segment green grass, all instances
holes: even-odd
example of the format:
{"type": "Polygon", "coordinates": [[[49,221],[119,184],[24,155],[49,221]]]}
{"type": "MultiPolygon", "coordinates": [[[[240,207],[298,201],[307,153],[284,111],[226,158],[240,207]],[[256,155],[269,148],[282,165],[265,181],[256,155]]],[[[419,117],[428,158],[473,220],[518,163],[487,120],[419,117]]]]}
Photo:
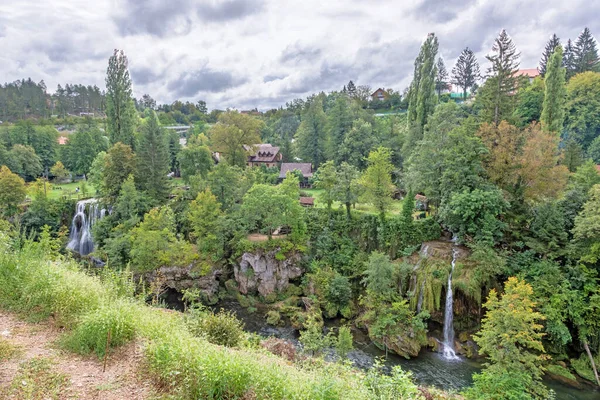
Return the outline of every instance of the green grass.
{"type": "Polygon", "coordinates": [[[64,184],[56,184],[51,182],[47,183],[48,193],[48,198],[54,200],[64,198],[78,200],[93,197],[96,195],[96,190],[91,184],[87,183],[86,193],[85,197],[81,191],[82,183],[78,181],[64,184]],[[80,189],[79,193],[76,193],[76,188],[79,187],[80,189]]]}
{"type": "Polygon", "coordinates": [[[0,362],[6,361],[16,357],[21,353],[22,353],[22,349],[19,347],[14,345],[7,340],[0,337],[0,362]]]}
{"type": "Polygon", "coordinates": [[[18,371],[11,384],[9,390],[9,398],[25,400],[33,400],[60,399],[65,398],[65,391],[68,387],[69,383],[68,377],[64,374],[55,371],[54,364],[50,359],[44,358],[34,358],[21,364],[18,371]]]}
{"type": "MultiPolygon", "coordinates": [[[[320,208],[326,208],[326,203],[320,199],[322,198],[323,190],[319,189],[301,189],[301,191],[315,198],[315,207],[320,208]]],[[[372,204],[366,203],[357,203],[355,208],[351,209],[355,211],[374,215],[378,215],[379,213],[372,204]]],[[[387,214],[391,215],[395,215],[400,213],[402,209],[402,200],[393,200],[387,214]]],[[[344,210],[345,206],[336,200],[332,205],[332,209],[340,209],[344,210]]]]}

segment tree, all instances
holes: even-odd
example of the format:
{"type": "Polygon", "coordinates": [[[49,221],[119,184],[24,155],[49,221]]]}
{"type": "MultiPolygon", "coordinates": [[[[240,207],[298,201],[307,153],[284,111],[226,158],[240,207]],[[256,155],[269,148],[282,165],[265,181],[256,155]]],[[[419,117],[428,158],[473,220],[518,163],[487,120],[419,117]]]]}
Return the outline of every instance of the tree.
{"type": "Polygon", "coordinates": [[[587,26],[580,34],[576,40],[573,50],[573,62],[575,69],[574,73],[580,73],[588,71],[594,71],[598,72],[600,64],[600,60],[598,56],[597,44],[595,39],[587,26]]]}
{"type": "Polygon", "coordinates": [[[393,166],[391,163],[391,150],[380,146],[377,150],[372,151],[367,158],[368,166],[361,178],[361,185],[365,188],[365,192],[364,196],[367,202],[372,203],[379,212],[381,217],[384,218],[385,214],[391,202],[391,196],[393,192],[393,186],[391,178],[391,174],[393,170],[393,166]]]}
{"type": "Polygon", "coordinates": [[[136,160],[137,164],[136,178],[141,189],[145,191],[148,195],[159,203],[163,202],[167,199],[170,189],[167,175],[169,171],[169,156],[166,138],[163,130],[159,124],[155,111],[150,111],[146,121],[142,128],[139,143],[136,160]]]}
{"type": "Polygon", "coordinates": [[[5,166],[0,166],[0,210],[2,210],[3,214],[9,217],[17,213],[19,204],[24,201],[27,193],[24,180],[16,174],[12,173],[9,168],[5,166]]]}
{"type": "Polygon", "coordinates": [[[260,132],[263,127],[264,123],[258,119],[249,115],[239,113],[238,111],[227,111],[219,115],[217,124],[212,127],[210,131],[210,138],[213,150],[224,154],[225,159],[230,165],[242,167],[246,165],[248,153],[252,152],[252,147],[261,142],[260,136],[260,132]]]}
{"type": "Polygon", "coordinates": [[[537,77],[530,83],[523,81],[521,83],[518,90],[518,99],[516,107],[513,113],[513,121],[517,126],[522,127],[534,122],[540,121],[544,102],[545,82],[541,77],[537,77]]]}
{"type": "Polygon", "coordinates": [[[566,70],[562,65],[563,53],[562,48],[559,43],[550,58],[545,79],[545,90],[543,107],[541,117],[542,128],[548,132],[553,132],[558,136],[562,133],[563,123],[565,115],[566,91],[565,80],[566,74],[566,70]]]}
{"type": "Polygon", "coordinates": [[[193,175],[198,175],[205,180],[214,163],[210,149],[196,136],[191,138],[186,147],[181,150],[177,158],[181,169],[181,174],[184,180],[188,183],[193,175]]]}
{"type": "Polygon", "coordinates": [[[36,154],[34,149],[30,146],[21,145],[20,143],[13,146],[10,152],[10,158],[13,164],[14,172],[21,176],[27,181],[31,181],[42,174],[43,168],[40,157],[36,154]]]}
{"type": "Polygon", "coordinates": [[[394,277],[394,265],[390,260],[388,255],[374,250],[370,255],[366,265],[365,276],[361,282],[366,285],[367,290],[373,295],[387,300],[391,300],[397,292],[394,277]]]}
{"type": "Polygon", "coordinates": [[[566,79],[568,80],[576,74],[576,69],[574,57],[574,50],[572,41],[569,39],[565,48],[563,58],[563,65],[566,70],[566,79]]]}
{"type": "Polygon", "coordinates": [[[69,172],[62,163],[63,162],[57,161],[55,165],[50,169],[50,174],[55,177],[53,178],[58,182],[62,182],[69,178],[70,174],[69,172]]]}
{"type": "Polygon", "coordinates": [[[343,162],[337,170],[336,183],[333,193],[334,199],[345,205],[348,218],[351,216],[351,205],[356,203],[358,199],[359,186],[357,181],[359,176],[358,170],[350,164],[343,162]]]}
{"type": "Polygon", "coordinates": [[[58,134],[55,128],[51,126],[44,126],[40,127],[36,127],[33,133],[29,138],[28,143],[35,151],[35,153],[39,156],[45,177],[48,178],[49,168],[56,162],[58,150],[58,141],[57,143],[58,134]]]}
{"type": "Polygon", "coordinates": [[[195,200],[190,203],[188,211],[188,216],[192,230],[192,238],[196,240],[202,252],[209,254],[219,254],[219,249],[217,240],[218,218],[222,215],[221,206],[216,197],[211,192],[208,188],[199,193],[195,200]]]}
{"type": "Polygon", "coordinates": [[[504,293],[500,299],[495,289],[491,290],[487,301],[484,306],[488,311],[482,321],[482,330],[475,335],[475,340],[480,347],[480,353],[487,355],[490,362],[484,372],[476,376],[474,386],[467,391],[467,398],[474,398],[505,399],[506,394],[503,390],[503,384],[509,375],[512,379],[512,386],[525,389],[528,394],[536,398],[546,398],[548,393],[541,380],[544,370],[542,363],[546,358],[541,340],[543,336],[541,321],[546,318],[535,310],[536,304],[533,300],[533,290],[530,285],[514,277],[510,277],[504,286],[504,293]]]}
{"type": "Polygon", "coordinates": [[[496,125],[486,123],[482,124],[477,134],[488,149],[488,153],[484,158],[484,164],[491,181],[499,186],[503,189],[510,191],[517,182],[518,178],[516,173],[520,165],[516,162],[520,157],[520,153],[525,139],[524,134],[521,130],[503,120],[500,124],[496,125]]]}
{"type": "MultiPolygon", "coordinates": [[[[560,46],[560,41],[559,37],[554,33],[547,43],[543,52],[542,57],[539,63],[538,71],[542,77],[545,77],[547,69],[547,65],[551,58],[554,53],[557,46],[560,46]]],[[[562,58],[561,61],[562,63],[562,58]]]]}
{"type": "Polygon", "coordinates": [[[337,163],[341,162],[340,149],[348,133],[352,127],[353,118],[349,102],[347,96],[338,96],[335,100],[333,107],[327,112],[327,126],[329,137],[329,159],[334,159],[337,163]]]}
{"type": "Polygon", "coordinates": [[[332,160],[322,164],[316,174],[315,187],[324,191],[321,197],[326,204],[329,211],[331,210],[331,206],[334,200],[334,191],[337,181],[337,172],[334,164],[332,160]]]}
{"type": "Polygon", "coordinates": [[[101,130],[96,127],[88,129],[79,129],[74,133],[69,136],[69,140],[63,149],[62,156],[62,160],[66,167],[76,175],[87,175],[90,171],[92,164],[98,153],[108,151],[108,142],[101,130]]]}
{"type": "Polygon", "coordinates": [[[141,105],[143,109],[149,108],[147,109],[155,110],[157,104],[155,100],[148,94],[144,94],[140,100],[139,102],[141,105]]]}
{"type": "Polygon", "coordinates": [[[376,141],[371,124],[360,118],[353,122],[352,128],[348,133],[338,150],[339,158],[344,161],[355,166],[361,170],[365,168],[366,164],[366,157],[372,149],[376,141]]]}
{"type": "Polygon", "coordinates": [[[356,94],[356,87],[353,81],[351,79],[346,86],[346,88],[347,92],[350,97],[354,97],[356,94]]]}
{"type": "Polygon", "coordinates": [[[136,122],[136,113],[134,104],[132,98],[132,88],[131,81],[128,69],[128,61],[123,51],[115,49],[113,56],[110,57],[107,70],[106,85],[106,105],[107,125],[110,141],[112,145],[120,142],[131,147],[132,149],[136,148],[134,131],[136,122]]]}
{"type": "Polygon", "coordinates": [[[479,78],[480,76],[480,71],[478,62],[472,50],[466,47],[461,53],[452,71],[452,75],[453,83],[463,89],[463,99],[466,100],[467,96],[467,92],[469,88],[473,87],[479,78]]]}
{"type": "Polygon", "coordinates": [[[239,198],[238,195],[241,177],[241,170],[224,163],[219,163],[207,174],[207,181],[212,193],[216,196],[219,202],[225,210],[229,209],[239,198]]]}
{"type": "Polygon", "coordinates": [[[326,121],[326,117],[323,111],[323,106],[320,98],[315,98],[310,104],[303,114],[301,123],[296,133],[296,152],[301,159],[305,162],[311,162],[314,168],[318,168],[322,163],[326,161],[326,149],[328,140],[327,136],[326,121]]]}
{"type": "Polygon", "coordinates": [[[600,135],[600,73],[592,72],[584,72],[577,75],[570,79],[567,85],[567,114],[565,123],[565,127],[569,133],[569,136],[582,146],[584,153],[593,140],[600,135]]]}
{"type": "Polygon", "coordinates": [[[109,149],[104,158],[104,164],[102,168],[102,180],[101,187],[102,193],[110,199],[116,199],[120,192],[122,184],[128,177],[134,173],[136,166],[136,160],[131,147],[122,143],[118,142],[109,149]]]}
{"type": "Polygon", "coordinates": [[[575,243],[584,248],[584,261],[596,263],[600,260],[600,222],[598,217],[600,214],[600,184],[593,186],[589,193],[589,198],[580,214],[575,219],[575,226],[573,230],[575,243]]]}
{"type": "Polygon", "coordinates": [[[443,60],[440,56],[436,62],[437,71],[435,83],[435,89],[438,95],[438,102],[441,95],[441,92],[447,89],[449,84],[448,80],[449,76],[443,60]]]}
{"type": "Polygon", "coordinates": [[[519,60],[520,54],[517,50],[512,40],[506,31],[502,30],[492,46],[492,54],[486,56],[491,65],[488,71],[491,75],[486,82],[485,87],[488,88],[483,98],[485,115],[487,115],[486,120],[493,122],[497,127],[507,115],[512,114],[514,106],[513,94],[517,88],[517,80],[516,73],[519,67],[519,60]]]}

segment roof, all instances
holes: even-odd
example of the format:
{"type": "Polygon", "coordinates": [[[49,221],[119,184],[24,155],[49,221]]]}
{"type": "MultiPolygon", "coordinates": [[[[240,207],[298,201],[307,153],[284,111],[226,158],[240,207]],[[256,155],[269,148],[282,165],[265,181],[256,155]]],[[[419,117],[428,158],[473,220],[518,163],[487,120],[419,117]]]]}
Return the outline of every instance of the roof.
{"type": "Polygon", "coordinates": [[[285,179],[287,172],[297,170],[301,172],[303,176],[308,178],[312,177],[312,165],[309,163],[282,163],[281,165],[279,178],[285,179]]]}
{"type": "Polygon", "coordinates": [[[66,145],[69,139],[68,137],[64,136],[59,136],[57,140],[59,145],[66,145]]]}
{"type": "Polygon", "coordinates": [[[299,200],[301,205],[308,205],[313,206],[314,204],[314,198],[312,197],[300,197],[300,199],[299,200]]]}
{"type": "Polygon", "coordinates": [[[280,149],[279,147],[273,146],[270,144],[255,144],[257,145],[249,146],[245,145],[243,146],[246,151],[253,151],[254,149],[254,154],[248,156],[248,162],[275,162],[280,149]]]}
{"type": "Polygon", "coordinates": [[[416,194],[415,196],[415,200],[422,201],[427,201],[427,197],[423,195],[419,194],[416,194]]]}
{"type": "Polygon", "coordinates": [[[530,78],[534,78],[540,75],[540,74],[537,68],[533,68],[531,69],[522,69],[518,70],[515,74],[515,76],[526,76],[530,78]]]}
{"type": "Polygon", "coordinates": [[[371,95],[371,96],[375,96],[379,91],[381,91],[385,93],[387,93],[387,91],[386,90],[382,88],[378,88],[378,89],[374,91],[371,95]]]}
{"type": "Polygon", "coordinates": [[[599,173],[600,173],[600,165],[596,165],[596,168],[599,173]]]}

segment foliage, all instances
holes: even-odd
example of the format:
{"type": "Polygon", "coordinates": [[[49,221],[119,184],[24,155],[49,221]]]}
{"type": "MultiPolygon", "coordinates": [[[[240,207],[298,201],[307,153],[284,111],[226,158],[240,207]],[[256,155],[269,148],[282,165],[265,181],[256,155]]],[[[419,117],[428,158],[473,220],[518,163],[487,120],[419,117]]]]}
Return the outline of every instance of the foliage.
{"type": "Polygon", "coordinates": [[[189,184],[191,176],[198,175],[205,180],[214,163],[211,151],[201,138],[194,136],[188,142],[187,146],[181,150],[177,158],[181,169],[181,174],[184,180],[189,184]]]}
{"type": "Polygon", "coordinates": [[[127,58],[122,50],[120,51],[115,49],[113,56],[110,57],[108,66],[106,80],[106,104],[107,126],[111,145],[120,142],[136,150],[136,139],[134,133],[137,116],[132,98],[132,89],[131,80],[128,69],[128,62],[127,58]]]}
{"type": "MultiPolygon", "coordinates": [[[[542,54],[542,57],[539,63],[538,69],[542,77],[545,77],[548,64],[557,47],[560,46],[560,40],[556,34],[553,34],[547,43],[542,54]]],[[[561,61],[562,63],[562,58],[561,61]]]]}
{"type": "Polygon", "coordinates": [[[113,199],[117,197],[121,190],[121,186],[129,176],[134,174],[136,167],[136,159],[131,147],[122,143],[118,142],[110,148],[104,157],[104,164],[101,170],[102,181],[101,186],[102,193],[109,198],[113,199]]]}
{"type": "Polygon", "coordinates": [[[565,83],[566,69],[562,67],[563,51],[559,43],[553,52],[549,63],[545,80],[545,84],[544,105],[540,121],[544,130],[558,134],[562,132],[564,117],[564,111],[566,99],[566,88],[565,83]]]}
{"type": "Polygon", "coordinates": [[[195,335],[205,338],[211,343],[228,347],[236,347],[240,346],[245,334],[243,329],[243,325],[235,316],[231,311],[225,311],[222,309],[217,313],[195,309],[191,309],[189,313],[186,317],[186,324],[190,331],[195,335]]]}
{"type": "Polygon", "coordinates": [[[452,83],[463,89],[463,99],[467,99],[467,90],[473,87],[480,77],[479,65],[475,56],[472,50],[467,47],[460,54],[452,71],[452,83]]]}
{"type": "Polygon", "coordinates": [[[69,172],[65,167],[62,162],[58,161],[57,161],[51,169],[50,167],[50,173],[58,183],[67,180],[65,179],[69,178],[70,173],[69,172]]]}
{"type": "Polygon", "coordinates": [[[379,212],[382,219],[390,205],[393,188],[391,177],[393,169],[391,162],[391,150],[380,146],[377,150],[372,151],[367,158],[368,166],[361,177],[360,181],[361,185],[365,190],[364,195],[365,200],[373,204],[379,212]]]}
{"type": "Polygon", "coordinates": [[[207,189],[204,191],[199,193],[195,200],[190,203],[188,211],[188,217],[192,230],[191,236],[196,240],[200,250],[206,254],[219,254],[219,246],[217,233],[218,225],[218,220],[222,213],[220,206],[215,196],[207,189]]]}
{"type": "Polygon", "coordinates": [[[592,72],[585,72],[575,76],[568,81],[567,88],[567,114],[565,124],[566,129],[569,131],[569,136],[579,143],[585,151],[594,139],[600,135],[600,73],[592,72]]]}
{"type": "Polygon", "coordinates": [[[337,170],[335,185],[333,189],[333,195],[334,199],[345,205],[348,217],[350,217],[350,207],[358,201],[358,194],[359,190],[358,185],[358,170],[354,167],[344,161],[337,170]]]}
{"type": "Polygon", "coordinates": [[[353,350],[353,336],[351,330],[348,326],[341,326],[338,330],[338,335],[337,340],[335,344],[336,350],[340,357],[346,357],[349,351],[353,350]]]}
{"type": "Polygon", "coordinates": [[[210,131],[210,140],[212,144],[212,150],[223,153],[225,158],[229,165],[243,167],[246,163],[249,152],[244,149],[244,146],[253,146],[260,143],[260,132],[264,124],[262,121],[251,116],[234,111],[228,111],[219,115],[218,123],[213,126],[210,131]]]}
{"type": "Polygon", "coordinates": [[[315,183],[315,187],[324,191],[322,198],[327,204],[327,209],[331,211],[331,206],[334,200],[334,194],[335,186],[337,182],[337,172],[335,166],[332,161],[328,161],[322,165],[319,169],[316,174],[315,183]]]}
{"type": "Polygon", "coordinates": [[[141,130],[136,156],[136,180],[140,188],[146,192],[148,196],[160,204],[166,200],[169,194],[170,187],[167,177],[170,167],[170,163],[167,143],[167,139],[163,130],[160,126],[156,115],[153,110],[149,114],[141,130]]]}
{"type": "Polygon", "coordinates": [[[316,97],[306,109],[302,116],[302,121],[296,133],[296,154],[305,162],[309,162],[313,164],[313,168],[318,169],[321,164],[326,161],[326,151],[328,139],[327,136],[327,119],[323,109],[322,101],[316,97]]]}
{"type": "Polygon", "coordinates": [[[9,168],[5,166],[0,166],[0,208],[4,215],[11,216],[17,213],[19,204],[24,200],[27,193],[25,186],[24,180],[16,174],[12,173],[9,168]]]}
{"type": "Polygon", "coordinates": [[[16,398],[26,400],[36,400],[43,399],[58,400],[63,396],[69,385],[69,379],[67,375],[57,371],[55,364],[51,359],[39,356],[31,359],[20,364],[19,368],[8,390],[9,398],[16,398]]]}
{"type": "Polygon", "coordinates": [[[363,282],[366,286],[368,291],[374,295],[383,298],[393,299],[394,295],[396,291],[394,279],[394,266],[386,254],[378,252],[372,252],[366,265],[365,275],[363,282]]]}

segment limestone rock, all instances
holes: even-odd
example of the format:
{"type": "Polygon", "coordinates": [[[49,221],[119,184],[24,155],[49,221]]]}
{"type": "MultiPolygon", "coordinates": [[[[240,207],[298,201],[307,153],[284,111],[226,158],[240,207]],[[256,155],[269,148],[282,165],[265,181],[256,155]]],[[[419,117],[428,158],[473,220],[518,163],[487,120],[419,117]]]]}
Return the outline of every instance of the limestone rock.
{"type": "Polygon", "coordinates": [[[260,250],[255,253],[244,253],[241,257],[238,264],[234,264],[234,277],[239,286],[239,291],[243,294],[247,294],[257,292],[264,297],[279,292],[284,291],[289,285],[290,280],[298,278],[304,273],[303,269],[299,266],[301,255],[300,253],[293,253],[284,260],[278,260],[276,256],[278,249],[266,252],[260,250]]]}
{"type": "Polygon", "coordinates": [[[208,297],[212,297],[217,294],[219,287],[219,283],[218,279],[223,272],[219,269],[212,268],[206,275],[200,275],[194,271],[193,266],[184,267],[163,267],[144,274],[144,281],[151,283],[160,280],[163,286],[180,292],[187,289],[197,288],[208,297]]]}

